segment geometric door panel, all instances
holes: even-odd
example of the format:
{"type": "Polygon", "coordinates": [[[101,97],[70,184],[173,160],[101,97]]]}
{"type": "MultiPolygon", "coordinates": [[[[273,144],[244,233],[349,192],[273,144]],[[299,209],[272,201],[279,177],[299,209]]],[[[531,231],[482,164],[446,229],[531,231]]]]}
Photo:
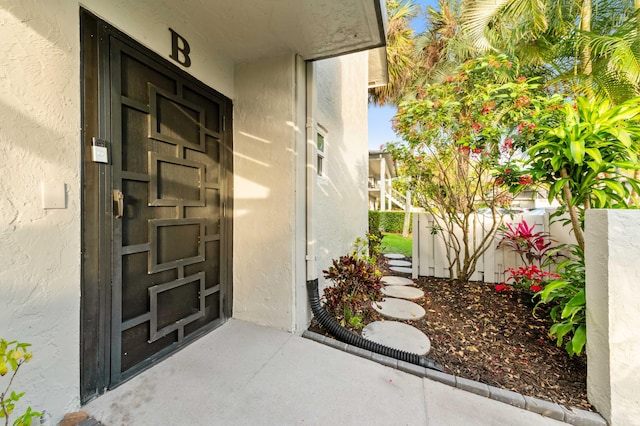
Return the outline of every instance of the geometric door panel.
{"type": "Polygon", "coordinates": [[[233,157],[231,119],[232,101],[193,78],[168,60],[152,52],[87,11],[81,10],[82,71],[83,187],[81,351],[81,396],[83,403],[124,381],[225,322],[232,315],[232,259],[233,157]],[[109,154],[107,163],[95,163],[91,157],[91,137],[104,140],[109,154]]]}
{"type": "Polygon", "coordinates": [[[115,202],[114,209],[122,208],[122,217],[114,220],[114,275],[112,339],[112,382],[119,382],[179,347],[192,336],[209,329],[225,319],[223,305],[225,286],[222,279],[222,270],[226,254],[221,247],[223,194],[221,184],[226,178],[221,166],[223,131],[223,99],[217,99],[186,79],[148,60],[123,43],[113,40],[111,47],[112,114],[118,119],[112,120],[113,146],[121,146],[121,152],[113,152],[113,189],[123,193],[122,207],[115,202]]]}

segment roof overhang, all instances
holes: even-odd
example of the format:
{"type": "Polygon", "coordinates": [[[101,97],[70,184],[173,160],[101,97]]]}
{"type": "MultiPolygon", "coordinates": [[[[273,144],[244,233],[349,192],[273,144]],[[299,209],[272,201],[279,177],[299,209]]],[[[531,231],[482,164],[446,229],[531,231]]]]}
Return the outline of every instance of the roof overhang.
{"type": "Polygon", "coordinates": [[[201,32],[203,37],[215,43],[216,49],[236,62],[243,62],[295,52],[306,60],[317,60],[386,46],[387,14],[384,0],[231,0],[184,1],[162,0],[157,13],[166,14],[171,20],[188,22],[190,30],[201,32]]]}
{"type": "Polygon", "coordinates": [[[388,175],[389,178],[395,178],[397,175],[397,171],[395,162],[392,157],[391,153],[384,151],[369,151],[369,176],[371,177],[382,178],[381,173],[381,163],[385,161],[385,175],[388,175]]]}
{"type": "Polygon", "coordinates": [[[388,85],[387,51],[385,45],[368,51],[369,59],[368,57],[369,67],[368,87],[371,88],[388,85]]]}

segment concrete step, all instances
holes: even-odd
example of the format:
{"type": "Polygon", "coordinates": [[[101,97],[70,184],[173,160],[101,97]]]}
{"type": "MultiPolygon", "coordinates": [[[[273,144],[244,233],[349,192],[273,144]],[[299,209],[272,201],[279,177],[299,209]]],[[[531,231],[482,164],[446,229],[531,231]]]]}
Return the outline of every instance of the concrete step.
{"type": "Polygon", "coordinates": [[[406,286],[386,286],[381,288],[381,293],[387,296],[396,298],[412,300],[417,299],[424,297],[424,292],[416,287],[406,286]]]}
{"type": "Polygon", "coordinates": [[[365,339],[373,341],[383,345],[419,355],[426,355],[430,350],[430,340],[426,335],[416,328],[410,325],[395,321],[377,321],[369,324],[362,330],[362,335],[365,339]]]}
{"type": "Polygon", "coordinates": [[[411,279],[403,277],[393,276],[383,276],[381,280],[381,284],[388,286],[400,286],[413,285],[414,283],[411,279]]]}
{"type": "Polygon", "coordinates": [[[402,260],[391,260],[387,263],[391,266],[402,267],[408,267],[412,266],[412,263],[408,261],[402,260]]]}
{"type": "Polygon", "coordinates": [[[414,271],[412,271],[412,268],[408,267],[396,266],[392,266],[391,268],[390,266],[390,270],[399,273],[406,274],[410,274],[414,271]]]}
{"type": "Polygon", "coordinates": [[[404,255],[395,253],[385,253],[384,256],[389,259],[404,259],[405,257],[404,255]]]}
{"type": "Polygon", "coordinates": [[[415,303],[407,300],[392,298],[386,298],[379,302],[372,302],[372,306],[376,311],[385,316],[390,318],[404,320],[419,320],[425,316],[426,312],[422,307],[415,303]]]}

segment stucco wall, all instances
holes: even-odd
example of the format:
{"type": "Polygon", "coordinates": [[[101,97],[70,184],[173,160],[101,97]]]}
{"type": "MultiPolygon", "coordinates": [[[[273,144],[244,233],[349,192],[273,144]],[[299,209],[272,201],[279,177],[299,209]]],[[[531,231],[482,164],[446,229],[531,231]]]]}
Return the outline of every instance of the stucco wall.
{"type": "MultiPolygon", "coordinates": [[[[171,38],[168,28],[174,29],[189,42],[191,52],[190,56],[191,62],[188,73],[230,98],[234,98],[233,62],[216,51],[216,42],[205,35],[207,26],[215,25],[215,20],[219,18],[212,10],[210,15],[202,14],[187,16],[188,10],[194,10],[182,6],[180,2],[151,0],[84,0],[80,3],[89,10],[148,48],[167,59],[171,51],[171,38]]],[[[77,2],[67,2],[78,8],[77,2]]],[[[77,25],[71,29],[77,33],[77,25]]],[[[43,3],[36,0],[35,3],[43,3]]]]}
{"type": "Polygon", "coordinates": [[[316,122],[327,131],[325,141],[326,146],[325,167],[326,176],[317,178],[316,199],[317,266],[321,284],[326,285],[321,271],[331,266],[331,260],[350,252],[357,237],[365,237],[367,230],[367,205],[368,201],[367,184],[368,173],[367,62],[368,57],[366,53],[358,53],[340,57],[316,62],[317,101],[316,122]]]}
{"type": "Polygon", "coordinates": [[[637,424],[640,417],[640,358],[638,354],[640,350],[640,295],[638,291],[640,272],[637,266],[640,255],[640,245],[637,238],[640,233],[640,213],[636,210],[589,210],[586,215],[585,233],[586,289],[587,315],[587,345],[588,365],[587,388],[589,400],[612,425],[626,425],[637,424]]]}
{"type": "Polygon", "coordinates": [[[23,399],[35,408],[51,410],[58,414],[78,406],[79,366],[80,232],[79,130],[80,126],[79,85],[78,10],[74,3],[41,2],[5,2],[0,5],[0,55],[3,59],[0,69],[0,268],[0,336],[32,343],[35,358],[20,371],[14,389],[28,392],[23,399]],[[40,181],[55,181],[66,184],[67,209],[45,210],[41,209],[40,181]]]}
{"type": "Polygon", "coordinates": [[[295,212],[295,177],[294,170],[298,140],[294,124],[295,56],[289,55],[284,57],[261,60],[237,65],[235,73],[234,136],[234,211],[234,317],[260,324],[288,330],[292,328],[292,283],[295,272],[294,262],[293,241],[296,229],[295,212]]]}
{"type": "MultiPolygon", "coordinates": [[[[0,127],[0,333],[0,337],[32,342],[35,358],[20,374],[14,386],[27,392],[24,401],[36,409],[51,411],[54,422],[79,407],[79,337],[81,260],[80,89],[79,2],[71,0],[0,0],[0,127]],[[47,210],[41,209],[40,181],[64,183],[67,192],[65,209],[47,210]]],[[[304,158],[305,130],[303,64],[292,55],[235,66],[231,61],[219,55],[197,26],[190,25],[179,10],[166,1],[160,11],[155,0],[84,0],[82,5],[165,58],[170,54],[169,25],[190,40],[192,64],[189,73],[234,100],[235,185],[234,262],[234,308],[236,317],[289,330],[299,330],[308,318],[304,285],[304,158]]],[[[318,104],[316,120],[328,130],[327,176],[317,190],[318,272],[329,265],[330,259],[349,251],[352,240],[366,231],[366,53],[318,62],[318,104]]]]}
{"type": "MultiPolygon", "coordinates": [[[[304,165],[306,84],[302,67],[291,55],[277,59],[266,59],[236,66],[234,134],[235,155],[234,280],[234,317],[291,331],[305,329],[309,318],[304,277],[305,226],[303,213],[306,208],[304,165]]],[[[316,271],[322,284],[322,270],[330,267],[331,260],[349,252],[356,237],[365,235],[367,228],[367,196],[366,191],[368,151],[367,132],[367,54],[362,53],[313,63],[317,98],[312,121],[326,133],[325,176],[317,178],[313,211],[316,239],[316,271]]]]}
{"type": "MultiPolygon", "coordinates": [[[[23,400],[35,409],[48,409],[56,422],[65,412],[77,409],[79,405],[80,234],[80,189],[80,92],[79,3],[75,1],[0,0],[0,56],[3,60],[0,69],[0,242],[0,337],[33,343],[34,359],[22,369],[15,382],[15,389],[28,392],[23,400]],[[41,206],[40,181],[65,183],[66,209],[43,210],[41,206]]],[[[88,0],[83,2],[88,8],[166,58],[170,52],[169,25],[191,31],[187,26],[163,20],[153,12],[158,7],[155,1],[136,1],[88,0]]],[[[233,97],[233,63],[219,56],[194,30],[190,38],[194,61],[191,72],[205,83],[233,97]]]]}

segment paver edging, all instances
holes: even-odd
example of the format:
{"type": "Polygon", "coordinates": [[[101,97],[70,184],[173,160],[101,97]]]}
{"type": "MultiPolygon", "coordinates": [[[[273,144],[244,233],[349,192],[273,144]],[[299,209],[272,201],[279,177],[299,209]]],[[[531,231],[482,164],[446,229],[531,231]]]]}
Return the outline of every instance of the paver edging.
{"type": "Polygon", "coordinates": [[[608,425],[603,417],[597,413],[584,410],[574,407],[567,408],[559,404],[552,403],[538,398],[531,397],[515,392],[487,385],[483,383],[428,369],[415,365],[340,342],[317,333],[305,330],[302,337],[312,340],[379,363],[386,366],[420,377],[429,379],[450,386],[504,403],[577,426],[604,426],[608,425]],[[332,340],[339,343],[331,343],[332,340]]]}

